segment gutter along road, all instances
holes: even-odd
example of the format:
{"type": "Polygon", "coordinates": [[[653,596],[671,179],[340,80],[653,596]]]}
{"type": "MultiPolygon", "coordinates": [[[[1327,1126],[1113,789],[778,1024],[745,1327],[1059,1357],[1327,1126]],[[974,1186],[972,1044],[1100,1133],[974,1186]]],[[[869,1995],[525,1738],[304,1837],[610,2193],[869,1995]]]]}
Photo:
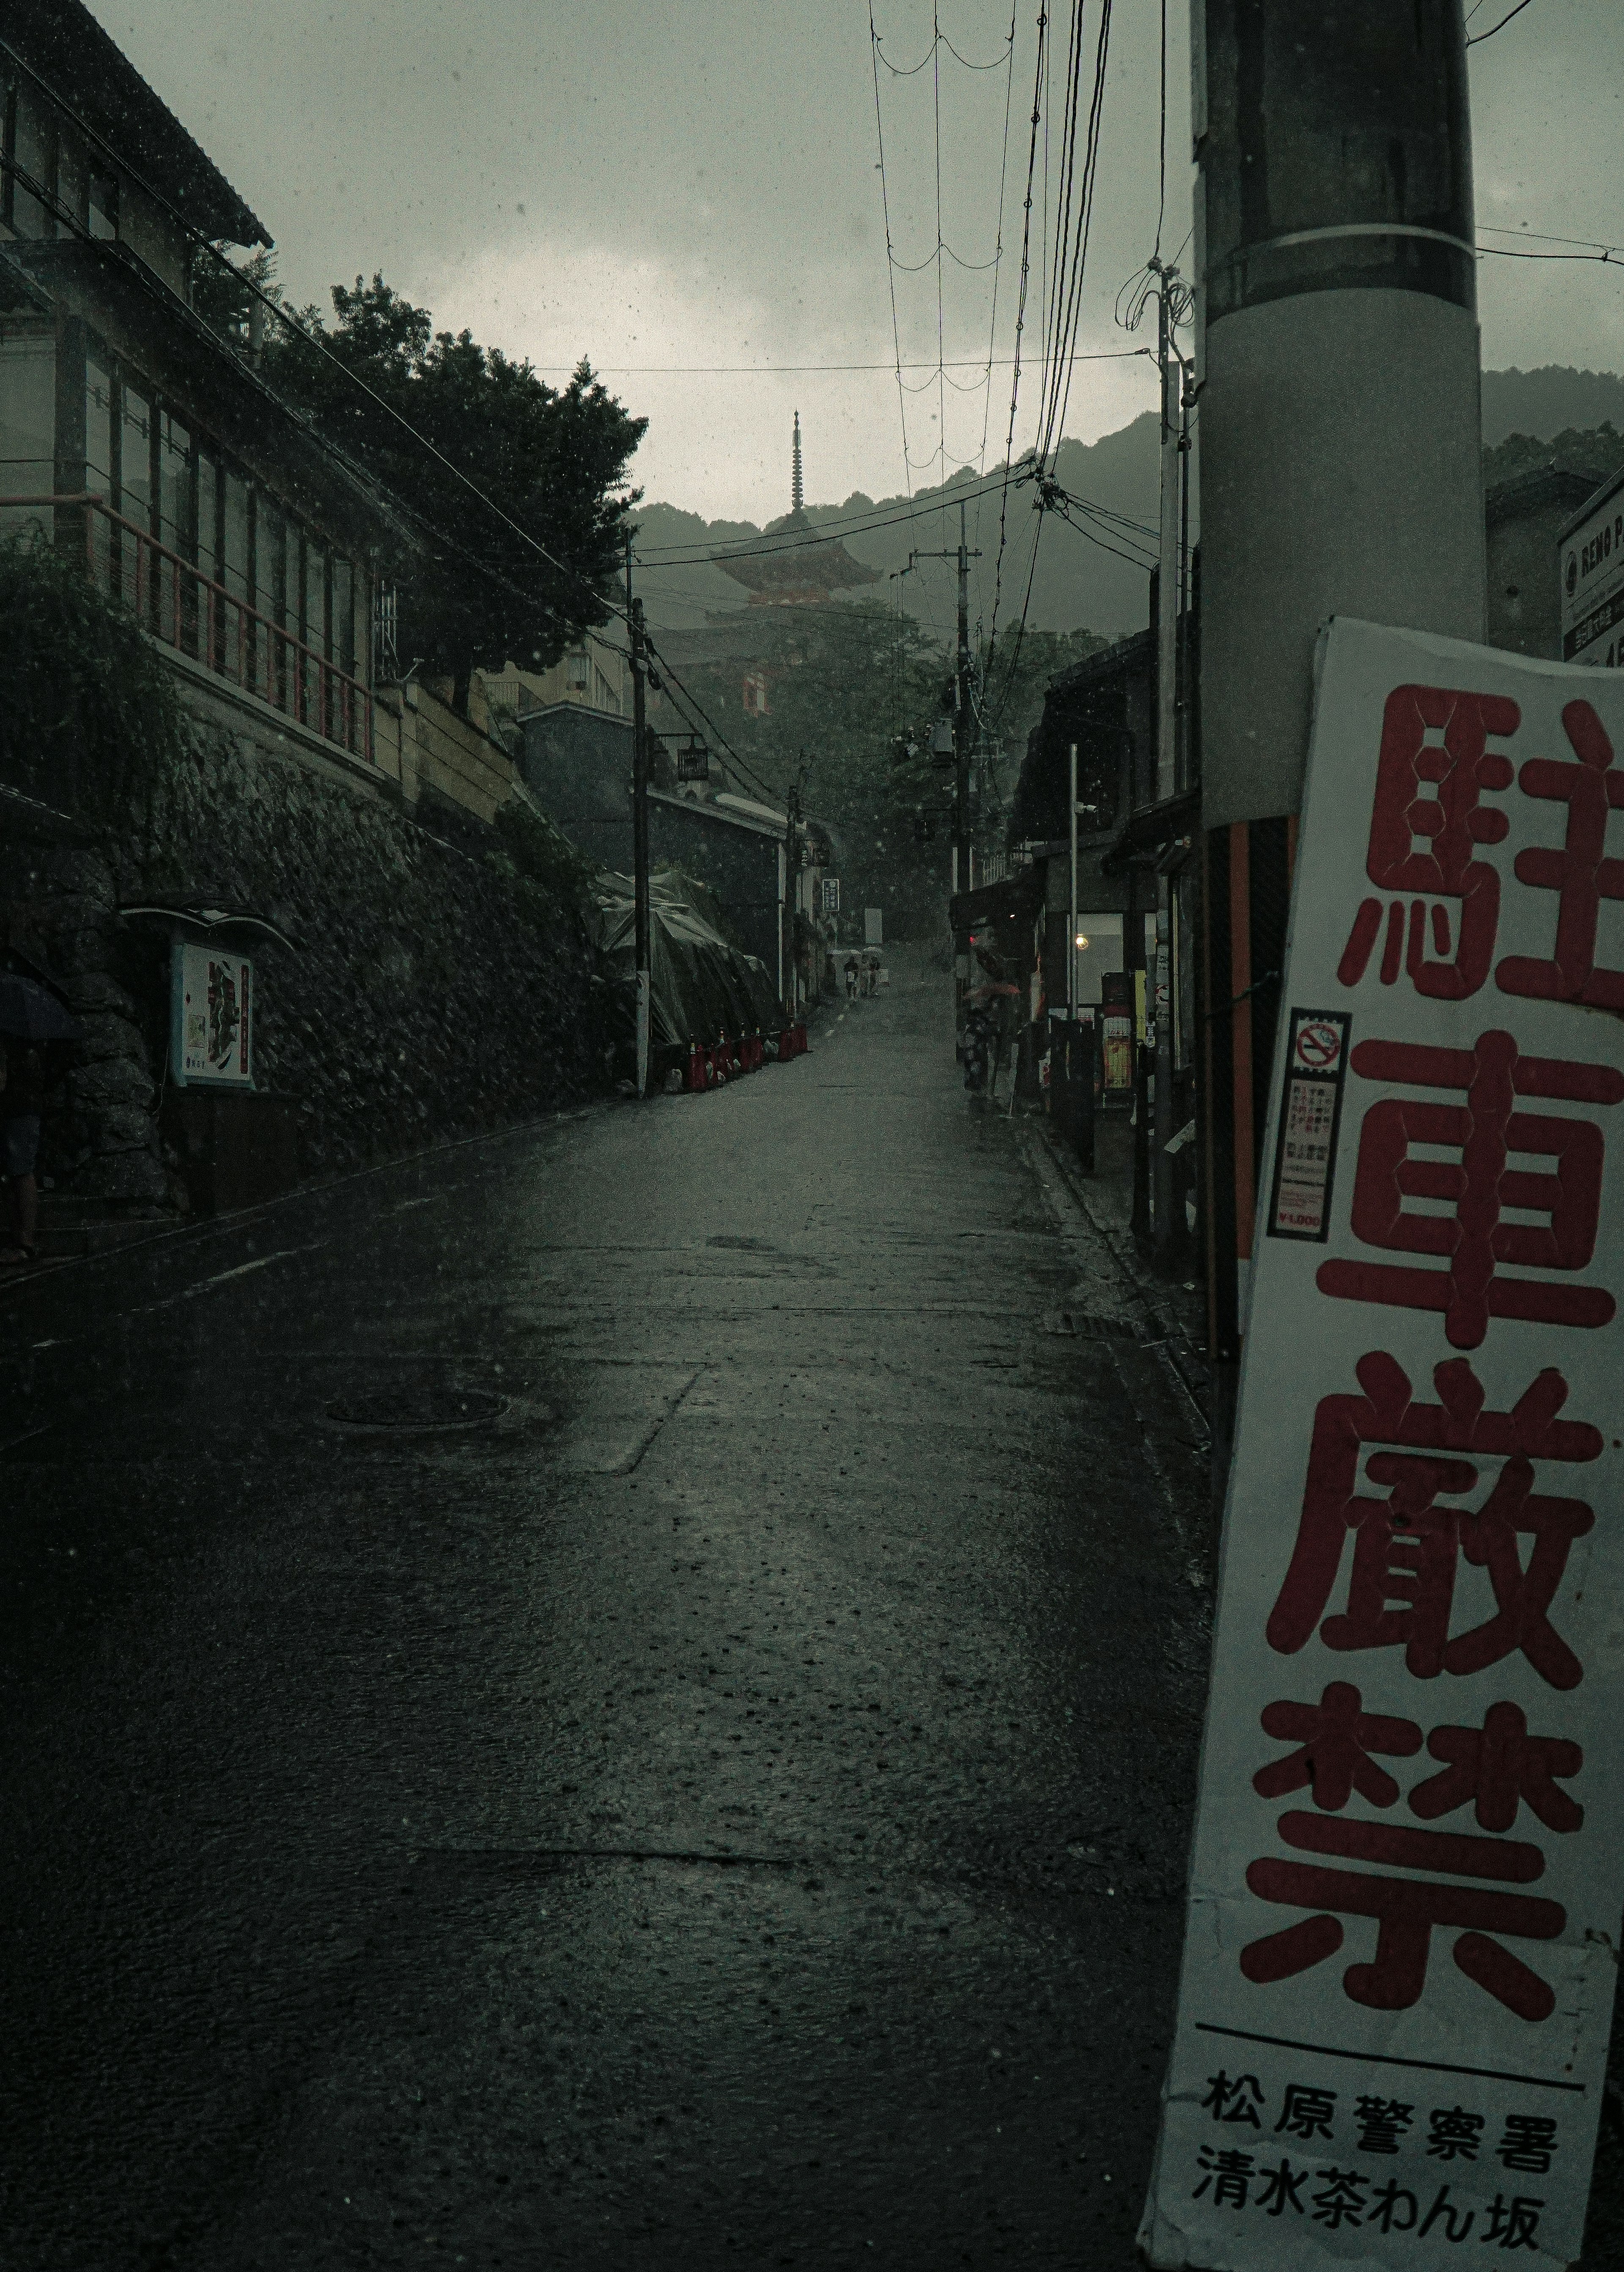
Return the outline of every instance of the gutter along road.
{"type": "Polygon", "coordinates": [[[0,2259],[11,2271],[472,2265],[610,2268],[1130,2266],[1171,2014],[1206,1641],[1210,1540],[1197,1424],[1170,1373],[1126,1331],[1132,1291],[1020,1125],[958,1086],[946,982],[894,949],[893,988],[824,1029],[811,1057],[712,1094],[596,1110],[447,1151],[33,1281],[0,1300],[0,1627],[6,1685],[0,1787],[10,1851],[0,1904],[7,2040],[0,2259]]]}

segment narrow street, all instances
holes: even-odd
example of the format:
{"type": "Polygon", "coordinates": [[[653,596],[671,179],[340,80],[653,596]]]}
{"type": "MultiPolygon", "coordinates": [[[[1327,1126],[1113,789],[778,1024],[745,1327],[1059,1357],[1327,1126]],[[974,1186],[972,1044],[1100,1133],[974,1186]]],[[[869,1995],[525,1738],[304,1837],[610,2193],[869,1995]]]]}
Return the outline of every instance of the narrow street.
{"type": "Polygon", "coordinates": [[[1029,1132],[958,1085],[945,978],[901,949],[889,992],[825,1023],[809,1057],[709,1096],[600,1109],[437,1155],[35,1280],[4,1302],[7,2155],[4,2261],[9,2268],[468,2266],[1130,2266],[1176,1980],[1185,1846],[1203,1682],[1209,1547],[1195,1417],[1154,1349],[1133,1337],[1131,1290],[1029,1132]]]}

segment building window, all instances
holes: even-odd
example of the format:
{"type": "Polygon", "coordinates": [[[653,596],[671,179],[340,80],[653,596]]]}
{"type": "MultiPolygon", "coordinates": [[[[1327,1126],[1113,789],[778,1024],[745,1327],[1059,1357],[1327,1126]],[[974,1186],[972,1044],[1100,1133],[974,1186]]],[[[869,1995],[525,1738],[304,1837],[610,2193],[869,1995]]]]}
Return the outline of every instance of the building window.
{"type": "MultiPolygon", "coordinates": [[[[15,91],[11,116],[11,148],[7,153],[19,174],[26,174],[49,197],[55,191],[55,134],[52,116],[28,88],[19,86],[15,91]]],[[[9,218],[18,237],[38,240],[55,237],[56,225],[49,207],[8,168],[11,194],[9,218]]]]}
{"type": "Polygon", "coordinates": [[[120,386],[118,509],[123,518],[144,530],[151,530],[153,490],[151,465],[152,414],[150,403],[126,382],[120,386]]]}
{"type": "Polygon", "coordinates": [[[354,599],[355,579],[352,563],[335,557],[332,564],[332,655],[339,669],[352,678],[355,674],[355,650],[354,599]]]}
{"type": "Polygon", "coordinates": [[[114,380],[111,370],[91,355],[86,362],[86,467],[87,490],[112,502],[115,484],[114,436],[114,380]]]}
{"type": "MultiPolygon", "coordinates": [[[[64,129],[58,138],[56,191],[59,204],[80,230],[86,227],[88,209],[88,164],[83,146],[64,129]]],[[[71,236],[78,232],[67,224],[58,224],[63,234],[71,236]]]]}
{"type": "Polygon", "coordinates": [[[572,691],[588,691],[591,682],[591,661],[588,654],[584,649],[573,651],[566,656],[566,685],[572,691]]]}
{"type": "Polygon", "coordinates": [[[89,176],[87,202],[89,235],[94,240],[116,241],[119,235],[119,206],[118,185],[116,177],[92,170],[89,176]]]}
{"type": "MultiPolygon", "coordinates": [[[[0,495],[48,497],[55,492],[55,420],[56,355],[54,340],[47,334],[0,326],[0,495]]],[[[0,536],[45,529],[46,520],[36,510],[0,508],[0,536]]]]}

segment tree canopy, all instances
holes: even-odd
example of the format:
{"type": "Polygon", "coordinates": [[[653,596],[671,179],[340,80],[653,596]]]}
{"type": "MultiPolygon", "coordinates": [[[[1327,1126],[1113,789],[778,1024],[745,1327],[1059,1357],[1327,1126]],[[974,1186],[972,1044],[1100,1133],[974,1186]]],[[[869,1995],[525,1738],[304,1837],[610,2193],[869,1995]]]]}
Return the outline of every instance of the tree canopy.
{"type": "MultiPolygon", "coordinates": [[[[932,728],[945,708],[953,657],[911,618],[867,597],[829,604],[758,609],[768,706],[765,716],[741,714],[737,663],[684,666],[683,678],[762,785],[782,798],[798,782],[805,809],[835,830],[846,905],[883,904],[892,930],[932,923],[950,886],[954,773],[931,760],[932,728]]],[[[982,703],[986,731],[971,774],[973,841],[984,851],[1001,847],[1011,792],[1050,677],[1105,643],[1093,634],[1027,632],[1017,647],[1003,642],[990,675],[992,699],[982,703]]]]}
{"type": "MultiPolygon", "coordinates": [[[[603,599],[618,575],[637,491],[628,485],[628,466],[647,426],[607,391],[584,360],[561,390],[544,383],[529,362],[436,327],[430,311],[411,303],[378,274],[332,288],[332,318],[307,307],[295,325],[269,322],[260,366],[267,381],[355,462],[400,499],[423,530],[420,558],[400,580],[400,664],[453,677],[463,699],[470,670],[514,661],[545,669],[584,631],[608,620],[603,599]],[[468,486],[469,482],[500,510],[490,511],[468,486]]],[[[268,262],[262,255],[237,275],[208,263],[195,296],[205,318],[244,354],[249,339],[250,280],[275,295],[268,262]]]]}

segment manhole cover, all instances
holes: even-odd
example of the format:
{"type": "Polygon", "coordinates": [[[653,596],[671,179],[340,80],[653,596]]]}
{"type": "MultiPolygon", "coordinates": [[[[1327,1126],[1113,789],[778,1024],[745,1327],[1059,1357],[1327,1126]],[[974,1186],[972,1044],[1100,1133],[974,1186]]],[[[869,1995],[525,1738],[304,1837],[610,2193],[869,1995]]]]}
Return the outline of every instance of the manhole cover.
{"type": "Polygon", "coordinates": [[[327,1417],[344,1425],[362,1429],[402,1432],[422,1432],[481,1426],[499,1418],[508,1409],[509,1400],[500,1394],[469,1389],[407,1386],[353,1394],[333,1400],[326,1409],[327,1417]]]}

